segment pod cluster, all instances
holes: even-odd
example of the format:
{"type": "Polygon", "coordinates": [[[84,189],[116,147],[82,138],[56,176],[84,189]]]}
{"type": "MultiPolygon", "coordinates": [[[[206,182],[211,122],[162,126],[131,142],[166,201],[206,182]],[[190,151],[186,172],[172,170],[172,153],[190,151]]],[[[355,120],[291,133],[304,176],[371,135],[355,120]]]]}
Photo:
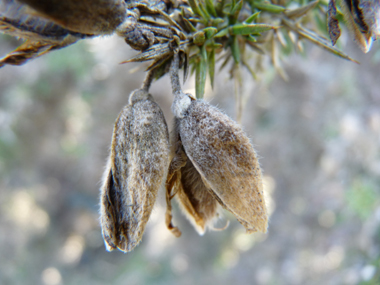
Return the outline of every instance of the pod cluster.
{"type": "Polygon", "coordinates": [[[178,70],[178,58],[176,55],[172,63],[171,72],[174,100],[172,106],[174,117],[174,126],[169,144],[168,128],[162,112],[146,89],[136,90],[131,95],[129,104],[122,110],[115,124],[111,147],[111,152],[106,169],[101,194],[101,223],[103,237],[108,251],[116,249],[126,252],[131,251],[141,240],[147,222],[151,213],[159,189],[165,187],[167,204],[166,225],[176,237],[181,235],[180,230],[172,224],[172,210],[171,201],[175,197],[180,207],[200,235],[204,234],[207,228],[213,229],[221,207],[231,212],[246,229],[248,234],[257,231],[266,233],[268,220],[264,198],[261,169],[254,149],[247,136],[239,125],[217,108],[202,100],[197,100],[189,94],[183,93],[179,87],[178,70]]]}

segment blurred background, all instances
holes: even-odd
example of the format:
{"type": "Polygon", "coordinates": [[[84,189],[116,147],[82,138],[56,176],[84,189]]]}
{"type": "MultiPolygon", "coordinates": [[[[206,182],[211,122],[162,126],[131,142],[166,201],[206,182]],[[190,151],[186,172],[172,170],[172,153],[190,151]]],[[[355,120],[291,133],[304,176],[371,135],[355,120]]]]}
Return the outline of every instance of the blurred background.
{"type": "MultiPolygon", "coordinates": [[[[364,55],[347,36],[347,30],[341,42],[345,52],[362,63],[359,65],[340,59],[316,47],[306,45],[306,54],[296,53],[285,60],[284,67],[289,77],[288,83],[281,79],[272,68],[268,69],[260,83],[253,82],[249,74],[244,74],[244,112],[241,120],[261,159],[268,205],[271,214],[268,234],[246,235],[242,226],[226,211],[220,225],[230,220],[230,226],[224,231],[207,233],[200,238],[176,206],[174,210],[174,223],[182,230],[182,237],[176,238],[166,229],[164,221],[165,205],[164,190],[160,194],[140,245],[132,253],[106,252],[102,239],[98,219],[98,205],[100,181],[109,149],[114,120],[128,100],[129,93],[143,83],[143,70],[130,73],[138,64],[119,65],[134,54],[121,38],[113,37],[83,41],[65,49],[53,52],[20,67],[6,66],[0,70],[0,284],[126,284],[130,285],[147,284],[380,284],[380,45],[376,41],[370,53],[364,55]]],[[[236,119],[233,81],[229,81],[229,72],[222,71],[217,76],[214,90],[208,89],[206,99],[236,119]]],[[[173,124],[170,109],[172,98],[168,77],[153,84],[151,92],[165,113],[169,127],[173,124]]],[[[21,43],[11,37],[0,35],[0,54],[4,55],[21,43]]],[[[191,90],[194,79],[190,78],[184,88],[191,90]]]]}

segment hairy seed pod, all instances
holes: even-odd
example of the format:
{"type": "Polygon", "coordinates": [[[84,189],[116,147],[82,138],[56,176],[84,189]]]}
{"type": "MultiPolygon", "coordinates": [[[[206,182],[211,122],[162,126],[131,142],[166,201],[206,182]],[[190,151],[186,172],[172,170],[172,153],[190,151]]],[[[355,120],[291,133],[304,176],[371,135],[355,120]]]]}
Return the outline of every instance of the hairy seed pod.
{"type": "Polygon", "coordinates": [[[162,111],[145,90],[136,90],[131,95],[129,104],[121,112],[115,123],[111,148],[111,152],[105,173],[101,194],[100,208],[102,232],[107,250],[118,249],[125,252],[131,251],[141,240],[146,225],[154,205],[158,190],[164,184],[169,164],[169,139],[167,126],[162,111]]]}
{"type": "MultiPolygon", "coordinates": [[[[80,33],[96,35],[103,34],[112,34],[115,30],[124,20],[126,16],[126,3],[121,0],[84,0],[80,1],[76,0],[17,0],[19,2],[27,5],[35,10],[34,14],[38,14],[70,30],[80,33]]],[[[9,0],[5,0],[5,2],[10,2],[9,0]]]]}
{"type": "Polygon", "coordinates": [[[371,48],[373,41],[380,37],[380,0],[341,0],[341,5],[344,16],[347,26],[351,33],[354,38],[354,40],[366,54],[371,48]]]}
{"type": "Polygon", "coordinates": [[[239,221],[246,229],[248,233],[259,231],[266,232],[268,219],[263,193],[262,174],[256,154],[248,138],[239,125],[215,107],[204,101],[194,100],[186,94],[180,92],[175,95],[172,110],[178,122],[178,131],[185,153],[200,175],[203,183],[207,189],[211,189],[210,193],[223,207],[233,213],[239,221]]]}
{"type": "MultiPolygon", "coordinates": [[[[179,124],[175,124],[172,146],[174,146],[174,154],[169,170],[167,185],[167,195],[169,195],[168,204],[170,203],[170,200],[174,194],[182,210],[188,219],[200,235],[204,234],[207,228],[213,229],[214,222],[219,215],[218,210],[218,201],[213,197],[211,189],[208,189],[202,180],[201,176],[192,163],[187,157],[182,145],[177,128],[179,124]]],[[[171,215],[167,222],[170,230],[171,220],[171,215]]]]}

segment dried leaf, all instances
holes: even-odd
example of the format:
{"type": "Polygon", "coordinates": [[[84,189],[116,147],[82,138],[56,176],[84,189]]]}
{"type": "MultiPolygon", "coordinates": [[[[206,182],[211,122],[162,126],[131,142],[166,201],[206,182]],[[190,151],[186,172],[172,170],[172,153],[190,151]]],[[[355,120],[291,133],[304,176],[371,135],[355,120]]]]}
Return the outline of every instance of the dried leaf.
{"type": "Polygon", "coordinates": [[[265,55],[266,54],[264,50],[257,44],[253,42],[250,42],[250,41],[246,43],[254,50],[258,53],[262,55],[265,55]]]}
{"type": "Polygon", "coordinates": [[[0,59],[0,67],[7,65],[21,65],[32,59],[36,58],[45,54],[53,50],[57,50],[58,49],[63,48],[76,42],[78,39],[71,36],[67,36],[63,42],[37,41],[37,42],[30,40],[26,41],[15,50],[8,54],[4,57],[0,59]]]}
{"type": "Polygon", "coordinates": [[[285,38],[283,34],[280,29],[276,29],[278,30],[275,30],[275,34],[276,34],[278,40],[282,46],[286,48],[287,47],[287,43],[285,38]]]}
{"type": "Polygon", "coordinates": [[[257,78],[256,74],[250,64],[247,63],[246,60],[242,60],[242,63],[244,67],[246,67],[249,72],[254,80],[257,80],[257,78]]]}
{"type": "Polygon", "coordinates": [[[304,49],[303,42],[300,40],[298,41],[296,46],[297,46],[299,52],[302,53],[304,52],[304,49]]]}
{"type": "Polygon", "coordinates": [[[339,25],[339,22],[336,17],[337,13],[336,7],[335,0],[330,0],[329,5],[328,3],[327,20],[327,25],[330,38],[332,42],[332,45],[335,45],[340,36],[341,33],[339,25]]]}
{"type": "Polygon", "coordinates": [[[164,44],[157,44],[141,52],[135,56],[125,61],[121,62],[121,64],[132,62],[140,62],[152,60],[158,57],[163,57],[161,56],[168,54],[166,53],[172,52],[171,49],[167,43],[162,43],[164,44]]]}
{"type": "Polygon", "coordinates": [[[271,40],[271,55],[272,63],[276,70],[284,81],[288,81],[288,77],[285,71],[280,64],[279,54],[277,42],[275,39],[274,35],[271,40]]]}
{"type": "Polygon", "coordinates": [[[21,65],[32,59],[36,58],[51,51],[66,47],[85,37],[90,37],[87,35],[70,31],[46,19],[27,13],[27,7],[16,2],[12,1],[13,2],[2,3],[0,14],[0,32],[13,36],[25,39],[27,40],[16,49],[0,60],[0,67],[7,64],[14,65],[21,65]]]}
{"type": "MultiPolygon", "coordinates": [[[[123,64],[133,62],[142,62],[152,60],[158,60],[164,58],[171,57],[173,54],[173,48],[170,43],[171,42],[167,42],[160,44],[156,44],[147,49],[143,51],[131,58],[125,61],[121,62],[121,64],[123,64]]],[[[185,50],[188,43],[189,43],[189,39],[185,41],[181,41],[178,47],[178,50],[185,50]]]]}
{"type": "MultiPolygon", "coordinates": [[[[231,52],[225,54],[224,59],[220,67],[220,71],[221,70],[227,65],[231,58],[231,52]]],[[[223,59],[223,57],[220,57],[219,60],[223,59]]]]}

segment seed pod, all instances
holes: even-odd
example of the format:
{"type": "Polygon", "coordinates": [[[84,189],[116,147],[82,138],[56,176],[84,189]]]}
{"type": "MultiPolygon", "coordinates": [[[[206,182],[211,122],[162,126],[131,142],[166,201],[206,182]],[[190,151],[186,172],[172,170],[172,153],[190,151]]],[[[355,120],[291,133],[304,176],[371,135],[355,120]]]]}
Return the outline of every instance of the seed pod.
{"type": "Polygon", "coordinates": [[[185,153],[200,175],[203,183],[220,205],[234,214],[239,221],[246,229],[248,233],[259,231],[266,232],[268,219],[263,193],[262,174],[256,154],[248,138],[239,125],[215,107],[204,101],[193,100],[186,94],[179,92],[175,95],[172,110],[178,122],[178,131],[185,153]]]}
{"type": "Polygon", "coordinates": [[[129,252],[140,242],[146,225],[154,205],[158,190],[164,183],[169,163],[169,146],[167,126],[162,111],[145,90],[136,90],[131,95],[129,104],[121,112],[115,123],[111,148],[111,152],[105,173],[101,194],[100,208],[102,232],[106,247],[110,251],[117,248],[122,251],[129,252]]]}
{"type": "MultiPolygon", "coordinates": [[[[195,228],[200,235],[204,234],[207,228],[213,229],[213,223],[219,215],[218,212],[218,205],[217,200],[213,197],[211,189],[207,188],[202,179],[201,176],[192,163],[187,157],[182,145],[178,131],[175,127],[172,145],[175,147],[175,153],[169,169],[167,185],[167,201],[169,206],[172,197],[175,196],[183,212],[195,228]]],[[[168,228],[172,230],[175,235],[179,230],[171,225],[171,206],[168,207],[167,222],[168,228]]]]}
{"type": "Polygon", "coordinates": [[[373,41],[380,37],[380,0],[341,0],[342,11],[344,12],[344,18],[349,29],[355,41],[363,51],[363,52],[367,53],[370,49],[372,45],[373,41]]]}
{"type": "Polygon", "coordinates": [[[25,63],[29,60],[36,58],[53,50],[63,48],[74,43],[82,38],[88,37],[86,35],[70,31],[63,27],[47,19],[34,14],[30,14],[31,9],[27,6],[15,1],[8,0],[0,1],[0,32],[25,39],[26,41],[13,51],[3,58],[0,59],[0,67],[1,67],[7,64],[14,65],[20,65],[25,63]]]}
{"type": "Polygon", "coordinates": [[[18,0],[18,2],[25,4],[34,9],[35,9],[34,14],[38,13],[42,16],[53,21],[58,24],[72,31],[75,31],[80,33],[96,35],[103,34],[112,34],[115,30],[125,19],[127,7],[123,0],[88,0],[84,1],[70,0],[51,0],[47,1],[35,0],[18,0]]]}

